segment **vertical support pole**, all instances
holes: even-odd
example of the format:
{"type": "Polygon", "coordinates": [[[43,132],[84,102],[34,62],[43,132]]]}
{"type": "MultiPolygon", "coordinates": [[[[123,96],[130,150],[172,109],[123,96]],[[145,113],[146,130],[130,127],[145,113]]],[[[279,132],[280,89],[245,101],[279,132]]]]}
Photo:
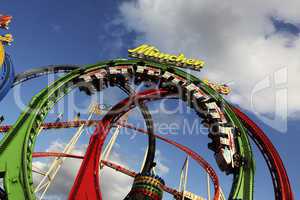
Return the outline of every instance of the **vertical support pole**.
{"type": "Polygon", "coordinates": [[[207,200],[211,200],[210,187],[210,178],[208,172],[207,174],[207,194],[208,196],[207,200]]]}
{"type": "Polygon", "coordinates": [[[148,150],[148,146],[145,151],[145,153],[143,159],[142,166],[141,164],[140,172],[143,170],[146,160],[148,150]]]}
{"type": "MultiPolygon", "coordinates": [[[[101,163],[101,159],[102,160],[108,161],[108,159],[111,153],[113,147],[116,142],[118,136],[120,132],[121,126],[119,125],[117,125],[116,129],[113,134],[109,142],[105,148],[100,158],[100,169],[101,169],[105,166],[101,163]]],[[[128,114],[130,113],[126,113],[120,120],[119,118],[119,122],[123,124],[125,124],[126,123],[128,119],[128,114]]]]}
{"type": "Polygon", "coordinates": [[[118,125],[111,138],[111,139],[105,148],[102,155],[101,154],[100,163],[100,168],[101,170],[104,166],[101,162],[101,160],[103,160],[107,161],[111,153],[113,147],[119,134],[121,126],[118,125]]]}
{"type": "MultiPolygon", "coordinates": [[[[57,157],[59,158],[55,158],[50,167],[43,178],[35,189],[35,193],[40,192],[38,191],[44,190],[39,198],[39,199],[42,200],[47,191],[62,165],[65,159],[66,158],[57,157]]],[[[80,137],[82,134],[85,126],[84,124],[80,126],[75,134],[71,139],[67,145],[65,147],[63,151],[63,153],[71,153],[80,137]]],[[[93,109],[90,109],[90,114],[88,118],[88,121],[91,120],[94,113],[95,108],[91,108],[93,109]]],[[[42,129],[42,128],[38,131],[40,132],[42,129]]]]}
{"type": "MultiPolygon", "coordinates": [[[[140,170],[141,173],[143,169],[146,161],[148,149],[148,146],[145,151],[145,152],[142,164],[140,170]]],[[[156,169],[155,171],[156,166],[152,168],[152,172],[155,176],[156,174],[156,169]]]]}
{"type": "Polygon", "coordinates": [[[187,156],[184,163],[182,168],[181,170],[180,177],[180,181],[178,191],[181,192],[182,192],[182,200],[184,199],[184,192],[186,191],[186,187],[188,178],[189,157],[187,156]]]}
{"type": "MultiPolygon", "coordinates": [[[[183,187],[183,194],[186,190],[186,189],[188,178],[188,170],[189,162],[189,158],[187,155],[185,166],[186,164],[185,169],[185,173],[183,187]]],[[[183,200],[184,200],[184,196],[183,195],[183,200]]]]}

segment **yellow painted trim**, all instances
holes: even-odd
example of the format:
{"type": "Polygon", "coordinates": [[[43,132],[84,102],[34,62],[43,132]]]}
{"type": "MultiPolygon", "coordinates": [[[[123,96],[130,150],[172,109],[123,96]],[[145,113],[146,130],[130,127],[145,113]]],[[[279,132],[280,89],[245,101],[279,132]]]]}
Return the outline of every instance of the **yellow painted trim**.
{"type": "Polygon", "coordinates": [[[207,85],[211,87],[211,88],[215,90],[221,94],[227,95],[231,92],[231,88],[225,85],[220,85],[213,83],[206,79],[204,79],[203,82],[207,85]]]}
{"type": "Polygon", "coordinates": [[[5,34],[4,36],[0,35],[0,41],[5,42],[9,44],[12,42],[13,42],[13,36],[10,34],[5,34]]]}
{"type": "Polygon", "coordinates": [[[158,49],[153,46],[145,44],[143,44],[133,49],[128,49],[129,57],[138,58],[143,58],[151,60],[160,61],[158,62],[169,64],[173,64],[179,67],[186,68],[191,68],[195,70],[199,70],[203,67],[205,63],[203,60],[186,58],[184,54],[182,52],[178,55],[174,55],[160,52],[158,49]]]}
{"type": "Polygon", "coordinates": [[[1,41],[0,42],[0,70],[2,67],[2,65],[4,61],[5,52],[4,47],[1,41]]]}

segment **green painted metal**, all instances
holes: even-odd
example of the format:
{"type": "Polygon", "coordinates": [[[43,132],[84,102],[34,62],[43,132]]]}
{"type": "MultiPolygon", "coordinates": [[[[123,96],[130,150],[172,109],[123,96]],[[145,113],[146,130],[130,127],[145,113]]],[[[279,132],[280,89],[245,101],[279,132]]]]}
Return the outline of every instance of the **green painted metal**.
{"type": "Polygon", "coordinates": [[[32,157],[31,157],[36,137],[37,134],[45,117],[49,111],[59,99],[63,97],[71,88],[69,84],[72,79],[78,75],[78,70],[69,74],[57,81],[49,87],[43,90],[33,98],[27,109],[23,112],[13,127],[5,136],[1,141],[0,146],[0,172],[4,180],[4,186],[8,196],[8,199],[35,199],[33,192],[33,185],[31,167],[32,157]]]}
{"type": "MultiPolygon", "coordinates": [[[[135,64],[142,62],[154,67],[159,68],[163,71],[170,71],[175,74],[183,77],[194,83],[199,83],[204,91],[218,101],[225,101],[221,95],[205,84],[199,79],[179,69],[156,63],[138,60],[115,60],[113,61],[108,61],[88,66],[84,69],[75,70],[62,77],[33,97],[27,109],[22,113],[13,127],[0,142],[0,176],[4,178],[4,186],[9,200],[24,199],[33,200],[35,199],[33,186],[31,164],[32,166],[32,154],[37,134],[47,114],[60,99],[74,88],[72,81],[79,76],[95,69],[103,68],[108,64],[118,65],[123,64],[128,65],[135,64]]],[[[253,186],[255,169],[255,165],[250,144],[245,130],[241,122],[235,115],[226,103],[225,112],[234,126],[240,130],[240,134],[237,138],[238,150],[243,157],[247,160],[246,165],[242,166],[234,175],[234,179],[230,199],[237,200],[241,199],[246,200],[253,200],[253,186]]]]}

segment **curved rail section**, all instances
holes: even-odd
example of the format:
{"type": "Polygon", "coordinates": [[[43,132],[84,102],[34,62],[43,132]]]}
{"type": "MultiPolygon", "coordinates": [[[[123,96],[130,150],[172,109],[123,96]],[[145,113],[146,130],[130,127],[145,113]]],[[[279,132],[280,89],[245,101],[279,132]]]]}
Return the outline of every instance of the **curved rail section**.
{"type": "MultiPolygon", "coordinates": [[[[76,121],[58,122],[43,123],[42,126],[43,129],[53,129],[70,128],[77,128],[81,126],[82,125],[88,126],[92,126],[96,124],[100,120],[74,120],[76,121]]],[[[4,126],[0,126],[0,133],[5,133],[9,131],[12,127],[11,125],[2,125],[4,126]]]]}
{"type": "MultiPolygon", "coordinates": [[[[147,153],[144,165],[142,171],[142,173],[150,173],[152,169],[155,165],[154,158],[155,158],[156,146],[156,139],[154,136],[154,130],[153,120],[151,115],[147,107],[143,102],[139,102],[138,104],[139,110],[140,110],[145,122],[148,132],[149,132],[148,137],[148,142],[147,153]]],[[[126,85],[119,85],[119,89],[120,88],[129,96],[131,96],[135,94],[135,91],[129,85],[125,84],[126,85]]]]}
{"type": "MultiPolygon", "coordinates": [[[[31,158],[37,133],[50,109],[65,95],[73,89],[78,87],[90,93],[94,91],[98,91],[104,89],[110,85],[114,85],[119,82],[123,84],[129,80],[142,81],[150,81],[156,83],[166,83],[164,87],[172,90],[177,87],[181,88],[185,93],[181,96],[185,100],[190,100],[191,105],[202,118],[209,119],[208,124],[216,122],[222,126],[226,125],[226,128],[239,130],[235,136],[236,148],[239,156],[244,160],[243,164],[235,166],[234,175],[234,180],[230,197],[232,199],[238,199],[249,200],[253,199],[254,164],[251,147],[246,132],[238,118],[227,104],[218,93],[195,77],[181,70],[156,63],[137,60],[116,60],[99,63],[88,67],[84,69],[75,69],[49,86],[34,97],[28,107],[21,115],[13,127],[0,143],[0,176],[4,178],[4,185],[9,200],[13,199],[35,199],[32,181],[31,158]],[[206,110],[205,115],[196,109],[200,103],[202,110],[206,110]],[[151,70],[144,70],[145,67],[151,68],[151,70]],[[14,155],[13,159],[11,155],[14,155]]],[[[218,135],[212,136],[218,141],[218,135]]]]}
{"type": "MultiPolygon", "coordinates": [[[[76,69],[80,68],[80,66],[74,65],[53,65],[49,66],[32,69],[19,74],[15,77],[12,86],[13,87],[26,81],[46,75],[50,74],[61,73],[66,73],[76,69]]],[[[153,162],[155,155],[155,138],[150,133],[149,137],[149,141],[147,157],[145,163],[144,167],[142,171],[146,172],[150,171],[154,164],[153,162]]],[[[143,116],[146,122],[149,132],[153,132],[153,125],[151,117],[149,114],[147,107],[141,104],[139,106],[141,110],[143,116]]],[[[128,94],[134,93],[134,91],[129,87],[125,85],[121,85],[120,88],[121,88],[128,94]]],[[[4,92],[2,98],[5,96],[9,89],[9,87],[5,94],[4,92]]],[[[0,96],[0,102],[1,100],[1,94],[0,96]]]]}
{"type": "Polygon", "coordinates": [[[17,85],[29,80],[40,77],[45,75],[59,73],[67,73],[73,70],[80,68],[80,66],[78,65],[54,65],[38,68],[33,69],[20,73],[15,76],[13,67],[12,62],[9,56],[5,54],[5,61],[2,68],[1,66],[0,68],[1,72],[0,77],[0,101],[6,96],[10,89],[16,86],[17,85]]]}
{"type": "MultiPolygon", "coordinates": [[[[281,200],[294,199],[291,187],[287,173],[282,162],[279,154],[271,142],[267,137],[265,133],[256,125],[255,126],[253,121],[238,109],[232,106],[234,111],[241,119],[245,124],[249,132],[248,133],[257,145],[264,157],[269,168],[272,178],[275,195],[275,200],[281,200]]],[[[50,129],[71,128],[78,127],[83,124],[87,126],[93,126],[100,122],[99,120],[81,120],[77,121],[61,122],[50,123],[46,123],[41,126],[45,129],[50,129]]],[[[119,123],[117,121],[117,125],[119,125],[128,128],[133,129],[140,132],[146,133],[146,131],[142,129],[137,128],[132,125],[119,123]]],[[[7,132],[12,126],[0,126],[0,132],[7,132]]],[[[34,157],[44,157],[45,155],[41,153],[41,156],[37,156],[35,152],[34,157]]]]}
{"type": "MultiPolygon", "coordinates": [[[[53,157],[62,157],[78,159],[82,159],[85,157],[83,156],[71,154],[67,154],[58,152],[34,152],[32,156],[34,158],[53,157]]],[[[113,169],[131,177],[134,178],[138,173],[135,172],[125,168],[122,166],[115,164],[115,163],[104,160],[102,160],[101,163],[108,167],[112,168],[113,169]]],[[[164,191],[174,196],[176,196],[180,195],[180,192],[179,192],[175,189],[169,187],[165,185],[162,186],[162,187],[164,191]]]]}
{"type": "MultiPolygon", "coordinates": [[[[96,130],[92,136],[81,166],[70,194],[69,199],[78,199],[78,200],[86,198],[89,199],[102,199],[99,188],[100,188],[99,179],[97,175],[99,174],[99,163],[102,147],[111,127],[111,124],[116,121],[122,115],[129,111],[127,109],[132,108],[137,102],[142,101],[149,99],[160,98],[164,95],[169,93],[165,90],[150,90],[137,94],[134,99],[128,98],[122,101],[118,104],[113,107],[103,118],[98,124],[96,130]],[[122,108],[122,112],[114,112],[119,109],[122,108]],[[90,184],[94,184],[92,188],[90,184]]],[[[220,192],[218,177],[214,171],[206,161],[197,154],[190,149],[160,136],[155,136],[166,142],[175,146],[188,154],[200,164],[207,172],[211,177],[214,183],[215,187],[215,195],[214,199],[219,200],[220,192]]],[[[143,131],[147,133],[147,131],[143,131]]]]}
{"type": "Polygon", "coordinates": [[[37,68],[32,69],[18,74],[15,77],[14,82],[12,86],[13,87],[19,84],[32,79],[40,77],[46,75],[50,74],[63,73],[67,73],[73,70],[80,68],[82,66],[76,65],[70,65],[66,64],[64,65],[53,65],[37,68]]]}
{"type": "Polygon", "coordinates": [[[272,178],[275,195],[275,200],[293,200],[294,198],[291,186],[286,170],[278,152],[270,140],[259,126],[254,122],[244,113],[239,109],[232,106],[233,111],[240,117],[244,124],[247,128],[251,137],[258,147],[263,155],[268,166],[272,178]]]}
{"type": "Polygon", "coordinates": [[[99,162],[104,142],[109,132],[112,123],[118,120],[120,116],[128,112],[131,108],[135,107],[137,103],[148,99],[155,98],[161,98],[161,95],[167,94],[166,90],[163,91],[159,90],[150,90],[145,92],[137,94],[134,99],[130,97],[122,101],[113,107],[103,118],[97,125],[94,134],[92,135],[82,163],[73,186],[69,195],[68,199],[72,200],[91,199],[95,199],[101,200],[102,198],[100,190],[99,171],[99,162]]]}
{"type": "MultiPolygon", "coordinates": [[[[155,134],[155,137],[171,145],[176,147],[187,154],[199,164],[210,176],[214,184],[215,193],[214,194],[214,198],[215,200],[219,200],[220,198],[221,192],[217,175],[214,170],[205,159],[204,159],[198,154],[189,148],[174,141],[166,138],[162,136],[155,134]]],[[[146,130],[139,128],[134,127],[133,125],[127,124],[121,124],[121,126],[135,130],[141,133],[148,134],[148,133],[146,130]]]]}

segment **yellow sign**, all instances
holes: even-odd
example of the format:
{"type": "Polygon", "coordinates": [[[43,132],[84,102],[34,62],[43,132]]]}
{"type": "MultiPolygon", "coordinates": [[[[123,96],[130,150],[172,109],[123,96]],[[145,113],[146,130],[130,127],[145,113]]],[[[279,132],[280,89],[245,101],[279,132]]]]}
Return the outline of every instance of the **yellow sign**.
{"type": "Polygon", "coordinates": [[[204,67],[205,62],[203,60],[193,59],[187,59],[183,53],[181,53],[178,55],[174,55],[160,52],[158,49],[153,46],[145,44],[142,45],[133,49],[129,49],[128,51],[129,53],[129,57],[138,58],[142,58],[148,60],[152,60],[162,62],[162,63],[173,64],[179,67],[188,68],[189,68],[200,71],[200,69],[204,67]]]}
{"type": "Polygon", "coordinates": [[[207,85],[211,87],[213,89],[221,94],[227,95],[231,92],[231,88],[226,85],[220,85],[213,83],[206,79],[204,79],[203,82],[207,85]]]}

